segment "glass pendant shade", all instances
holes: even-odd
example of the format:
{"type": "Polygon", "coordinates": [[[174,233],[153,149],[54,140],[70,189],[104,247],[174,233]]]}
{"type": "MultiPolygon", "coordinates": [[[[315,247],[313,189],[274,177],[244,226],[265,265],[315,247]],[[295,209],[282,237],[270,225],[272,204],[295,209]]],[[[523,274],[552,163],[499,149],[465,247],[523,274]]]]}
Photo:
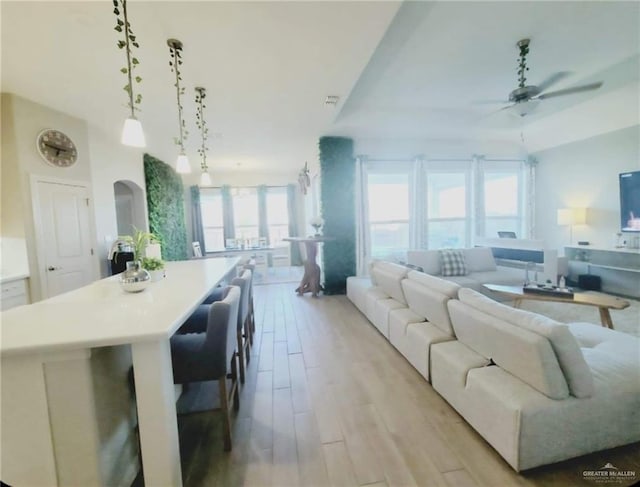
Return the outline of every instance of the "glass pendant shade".
{"type": "Polygon", "coordinates": [[[144,133],[140,121],[135,118],[131,117],[126,119],[123,128],[121,139],[121,143],[128,146],[137,147],[145,147],[146,143],[144,133]]]}
{"type": "Polygon", "coordinates": [[[180,153],[178,157],[176,163],[176,172],[180,174],[186,174],[191,173],[191,167],[189,161],[187,157],[184,153],[180,153]]]}
{"type": "Polygon", "coordinates": [[[213,183],[212,182],[210,175],[207,171],[203,171],[201,175],[200,182],[200,186],[209,186],[213,183]]]}

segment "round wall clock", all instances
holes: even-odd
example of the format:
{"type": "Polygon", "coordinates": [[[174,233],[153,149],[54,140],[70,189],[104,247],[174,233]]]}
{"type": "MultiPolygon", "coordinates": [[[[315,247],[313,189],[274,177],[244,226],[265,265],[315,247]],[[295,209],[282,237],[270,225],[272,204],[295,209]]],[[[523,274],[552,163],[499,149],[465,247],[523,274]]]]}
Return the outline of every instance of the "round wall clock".
{"type": "Polygon", "coordinates": [[[38,134],[36,143],[38,151],[42,158],[49,164],[56,167],[70,167],[77,162],[77,150],[73,141],[66,135],[60,131],[53,129],[46,129],[38,134]]]}

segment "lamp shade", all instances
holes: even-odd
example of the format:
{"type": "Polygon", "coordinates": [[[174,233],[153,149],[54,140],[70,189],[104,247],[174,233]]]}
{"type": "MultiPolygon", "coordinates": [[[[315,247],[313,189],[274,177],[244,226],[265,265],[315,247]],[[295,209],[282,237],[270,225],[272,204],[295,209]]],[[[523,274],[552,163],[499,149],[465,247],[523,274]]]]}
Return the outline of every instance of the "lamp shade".
{"type": "Polygon", "coordinates": [[[563,208],[565,209],[558,209],[557,212],[557,224],[563,226],[572,224],[572,213],[571,209],[563,208]]]}
{"type": "Polygon", "coordinates": [[[126,119],[123,128],[121,139],[121,143],[128,146],[137,147],[145,147],[146,143],[144,133],[140,121],[135,118],[131,117],[126,119]]]}
{"type": "Polygon", "coordinates": [[[176,163],[176,172],[180,174],[186,174],[191,173],[191,167],[187,156],[183,153],[181,153],[178,157],[176,163]]]}
{"type": "Polygon", "coordinates": [[[579,225],[586,224],[586,217],[587,209],[585,208],[573,208],[572,211],[573,224],[575,225],[579,225]]]}
{"type": "Polygon", "coordinates": [[[567,225],[578,225],[586,223],[586,208],[564,208],[557,210],[557,224],[566,226],[567,225]]]}
{"type": "Polygon", "coordinates": [[[203,171],[201,175],[200,182],[200,186],[209,186],[213,183],[212,182],[210,175],[207,171],[203,171]]]}

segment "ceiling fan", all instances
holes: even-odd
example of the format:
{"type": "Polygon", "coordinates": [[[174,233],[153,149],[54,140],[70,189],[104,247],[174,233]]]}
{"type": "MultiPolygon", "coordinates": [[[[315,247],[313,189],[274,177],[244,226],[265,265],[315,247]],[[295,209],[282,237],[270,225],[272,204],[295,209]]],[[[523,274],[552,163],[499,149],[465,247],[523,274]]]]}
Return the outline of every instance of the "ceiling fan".
{"type": "MultiPolygon", "coordinates": [[[[559,72],[552,75],[538,85],[526,85],[526,72],[530,70],[527,64],[527,56],[529,52],[530,39],[521,39],[517,44],[520,53],[518,63],[518,87],[509,93],[508,101],[513,103],[497,111],[512,109],[518,116],[523,117],[531,113],[538,104],[540,100],[561,96],[599,89],[604,82],[597,82],[550,92],[546,91],[553,85],[570,74],[567,72],[559,72]]],[[[500,102],[505,103],[501,99],[500,102]]]]}

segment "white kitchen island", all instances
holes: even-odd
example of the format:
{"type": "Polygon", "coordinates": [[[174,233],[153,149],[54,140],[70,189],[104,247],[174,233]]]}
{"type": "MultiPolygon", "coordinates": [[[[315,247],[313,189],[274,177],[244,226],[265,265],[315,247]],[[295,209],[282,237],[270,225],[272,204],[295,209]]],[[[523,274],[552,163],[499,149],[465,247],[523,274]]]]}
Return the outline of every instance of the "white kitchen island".
{"type": "Polygon", "coordinates": [[[95,398],[90,370],[84,365],[94,348],[130,344],[134,373],[144,477],[147,486],[182,486],[174,391],[169,338],[218,283],[234,272],[238,258],[215,258],[166,263],[166,276],[162,281],[150,284],[144,292],[132,294],[123,291],[116,276],[97,281],[80,289],[31,305],[19,307],[2,313],[0,324],[1,335],[0,352],[2,380],[1,425],[1,480],[11,485],[47,486],[60,485],[100,485],[104,483],[96,450],[95,398]]]}

